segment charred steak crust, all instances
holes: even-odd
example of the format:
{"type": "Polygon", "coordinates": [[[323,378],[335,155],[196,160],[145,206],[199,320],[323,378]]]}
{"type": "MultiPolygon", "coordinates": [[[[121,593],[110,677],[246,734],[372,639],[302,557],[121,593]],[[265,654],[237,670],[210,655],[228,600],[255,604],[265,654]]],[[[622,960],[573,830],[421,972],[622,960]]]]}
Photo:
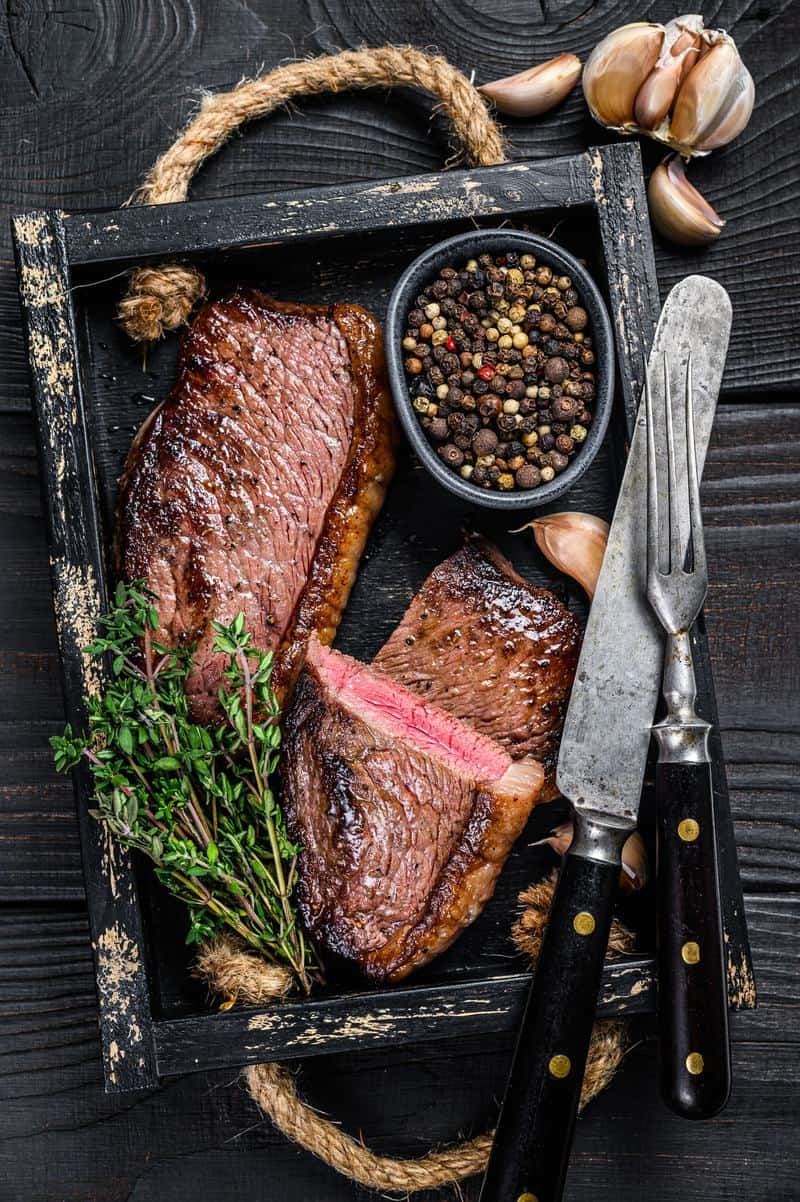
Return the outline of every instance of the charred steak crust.
{"type": "Polygon", "coordinates": [[[386,380],[381,329],[372,317],[357,305],[312,306],[276,301],[253,289],[240,288],[229,298],[203,307],[181,346],[176,384],[167,398],[146,420],[133,442],[120,481],[116,547],[118,571],[127,579],[146,578],[159,597],[160,639],[167,644],[196,643],[195,667],[187,690],[194,717],[207,721],[214,715],[221,662],[211,651],[211,619],[229,621],[242,609],[256,644],[275,651],[274,685],[284,698],[292,686],[310,632],[330,643],[339,623],[371,525],[381,507],[394,466],[394,420],[386,380]]]}
{"type": "Polygon", "coordinates": [[[372,979],[398,981],[445,949],[479,913],[490,896],[510,848],[524,826],[543,777],[537,765],[512,765],[498,781],[483,785],[453,771],[443,761],[378,728],[332,694],[316,665],[314,654],[303,668],[284,725],[284,748],[281,765],[283,803],[290,835],[301,844],[297,897],[305,927],[328,949],[352,960],[372,979]]]}
{"type": "Polygon", "coordinates": [[[534,587],[522,578],[496,547],[474,536],[430,574],[400,623],[373,661],[374,666],[503,746],[514,759],[531,754],[542,764],[546,774],[540,800],[551,800],[558,795],[555,778],[559,744],[582,637],[581,624],[549,590],[534,587]]]}

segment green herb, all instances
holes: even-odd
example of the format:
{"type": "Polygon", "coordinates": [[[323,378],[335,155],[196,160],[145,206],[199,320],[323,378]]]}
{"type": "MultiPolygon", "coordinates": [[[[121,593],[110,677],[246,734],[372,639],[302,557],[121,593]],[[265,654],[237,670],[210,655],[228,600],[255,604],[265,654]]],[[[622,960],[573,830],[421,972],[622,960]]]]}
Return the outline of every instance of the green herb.
{"type": "Polygon", "coordinates": [[[228,658],[219,696],[223,717],[211,728],[190,721],[184,685],[191,666],[191,649],[167,649],[153,639],[158,623],[153,594],[139,582],[117,587],[113,605],[101,621],[101,635],[84,650],[93,657],[108,657],[110,676],[103,696],[88,698],[89,732],[84,736],[67,727],[63,736],[51,739],[57,770],[65,772],[87,759],[92,774],[96,809],[92,812],[123,845],[141,851],[153,861],[158,879],[190,908],[189,943],[196,943],[227,927],[271,961],[289,966],[301,988],[307,992],[319,968],[312,948],[306,943],[292,900],[298,849],[287,837],[283,817],[270,786],[280,748],[279,707],[270,686],[273,654],[255,649],[241,613],[228,625],[214,623],[214,650],[228,658]]]}

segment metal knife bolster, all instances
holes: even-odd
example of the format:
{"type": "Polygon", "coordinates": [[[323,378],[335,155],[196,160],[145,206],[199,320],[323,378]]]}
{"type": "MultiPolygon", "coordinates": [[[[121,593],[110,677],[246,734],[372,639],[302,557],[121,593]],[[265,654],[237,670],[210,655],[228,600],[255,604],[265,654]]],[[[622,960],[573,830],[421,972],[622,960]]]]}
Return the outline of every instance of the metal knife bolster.
{"type": "Polygon", "coordinates": [[[574,835],[568,854],[601,863],[620,865],[622,848],[635,826],[635,822],[621,816],[617,817],[597,811],[574,806],[574,835]]]}

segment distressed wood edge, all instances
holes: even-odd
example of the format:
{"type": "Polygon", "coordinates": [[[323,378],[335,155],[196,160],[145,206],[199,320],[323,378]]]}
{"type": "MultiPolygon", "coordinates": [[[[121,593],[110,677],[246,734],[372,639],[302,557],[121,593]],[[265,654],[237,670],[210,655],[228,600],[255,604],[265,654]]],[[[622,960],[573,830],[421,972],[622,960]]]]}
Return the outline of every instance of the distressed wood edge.
{"type": "Polygon", "coordinates": [[[491,167],[456,170],[269,194],[258,193],[234,198],[62,214],[70,264],[84,266],[119,260],[145,261],[154,258],[250,248],[312,237],[338,236],[372,230],[485,217],[594,203],[589,184],[590,160],[586,154],[546,160],[518,160],[491,167]]]}
{"type": "MultiPolygon", "coordinates": [[[[41,468],[57,636],[62,667],[66,716],[74,728],[86,727],[86,697],[98,694],[104,680],[100,665],[82,650],[94,635],[96,619],[105,604],[104,565],[97,519],[92,459],[88,444],[74,320],[70,297],[70,276],[60,214],[40,211],[14,217],[12,224],[24,334],[30,369],[34,420],[41,468]]],[[[157,1085],[143,933],[132,865],[129,857],[89,815],[86,800],[91,790],[90,774],[82,767],[74,773],[75,795],[96,976],[102,1056],[107,1090],[126,1090],[157,1085]]]]}
{"type": "MultiPolygon", "coordinates": [[[[600,148],[590,148],[591,179],[608,269],[608,282],[614,328],[620,355],[622,399],[630,438],[643,384],[643,367],[648,358],[661,306],[657,287],[655,262],[639,145],[634,143],[616,143],[600,148]]],[[[703,615],[692,633],[698,690],[698,706],[712,724],[711,742],[714,807],[730,1008],[747,1009],[756,1006],[756,991],[722,745],[711,662],[703,615]]],[[[619,463],[624,463],[625,447],[616,447],[619,463]]]]}
{"type": "MultiPolygon", "coordinates": [[[[169,1076],[204,1069],[353,1051],[405,1042],[419,1042],[487,1033],[513,1032],[519,1027],[531,979],[530,973],[522,972],[494,977],[396,989],[378,994],[370,992],[306,1001],[292,1001],[266,1008],[241,1007],[214,1014],[158,1021],[154,1027],[159,1074],[169,1076]]],[[[599,1018],[618,1018],[653,1013],[656,999],[654,959],[635,955],[619,957],[605,964],[598,1013],[599,1018]]]]}

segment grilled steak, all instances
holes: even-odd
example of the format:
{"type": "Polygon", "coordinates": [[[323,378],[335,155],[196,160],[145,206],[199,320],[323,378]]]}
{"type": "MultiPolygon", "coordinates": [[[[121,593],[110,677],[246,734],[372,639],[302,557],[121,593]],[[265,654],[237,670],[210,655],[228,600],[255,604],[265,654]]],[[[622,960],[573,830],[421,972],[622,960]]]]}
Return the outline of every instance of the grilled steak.
{"type": "Polygon", "coordinates": [[[559,741],[580,648],[580,624],[549,590],[533,587],[520,577],[497,549],[480,539],[469,539],[462,548],[434,570],[408,608],[404,618],[374,660],[374,666],[501,745],[513,759],[532,754],[545,768],[542,801],[557,797],[555,778],[559,741]]]}
{"type": "Polygon", "coordinates": [[[285,695],[299,669],[306,640],[315,631],[324,643],[333,639],[371,525],[381,505],[393,467],[393,436],[380,329],[370,315],[356,305],[312,306],[280,303],[250,289],[239,289],[230,299],[209,304],[200,312],[182,346],[177,381],[170,395],[147,419],[133,443],[121,480],[117,547],[120,572],[128,579],[144,578],[157,595],[161,625],[156,637],[166,644],[196,643],[194,667],[186,690],[195,719],[206,722],[215,713],[222,657],[212,654],[211,619],[228,622],[242,610],[256,646],[277,652],[273,683],[285,695]]]}
{"type": "Polygon", "coordinates": [[[283,802],[291,835],[300,842],[298,900],[305,925],[325,947],[353,960],[373,979],[398,980],[445,949],[476,916],[492,893],[497,876],[536,799],[543,776],[540,765],[528,757],[514,764],[501,746],[379,673],[310,639],[307,659],[285,720],[282,765],[283,802]]]}

